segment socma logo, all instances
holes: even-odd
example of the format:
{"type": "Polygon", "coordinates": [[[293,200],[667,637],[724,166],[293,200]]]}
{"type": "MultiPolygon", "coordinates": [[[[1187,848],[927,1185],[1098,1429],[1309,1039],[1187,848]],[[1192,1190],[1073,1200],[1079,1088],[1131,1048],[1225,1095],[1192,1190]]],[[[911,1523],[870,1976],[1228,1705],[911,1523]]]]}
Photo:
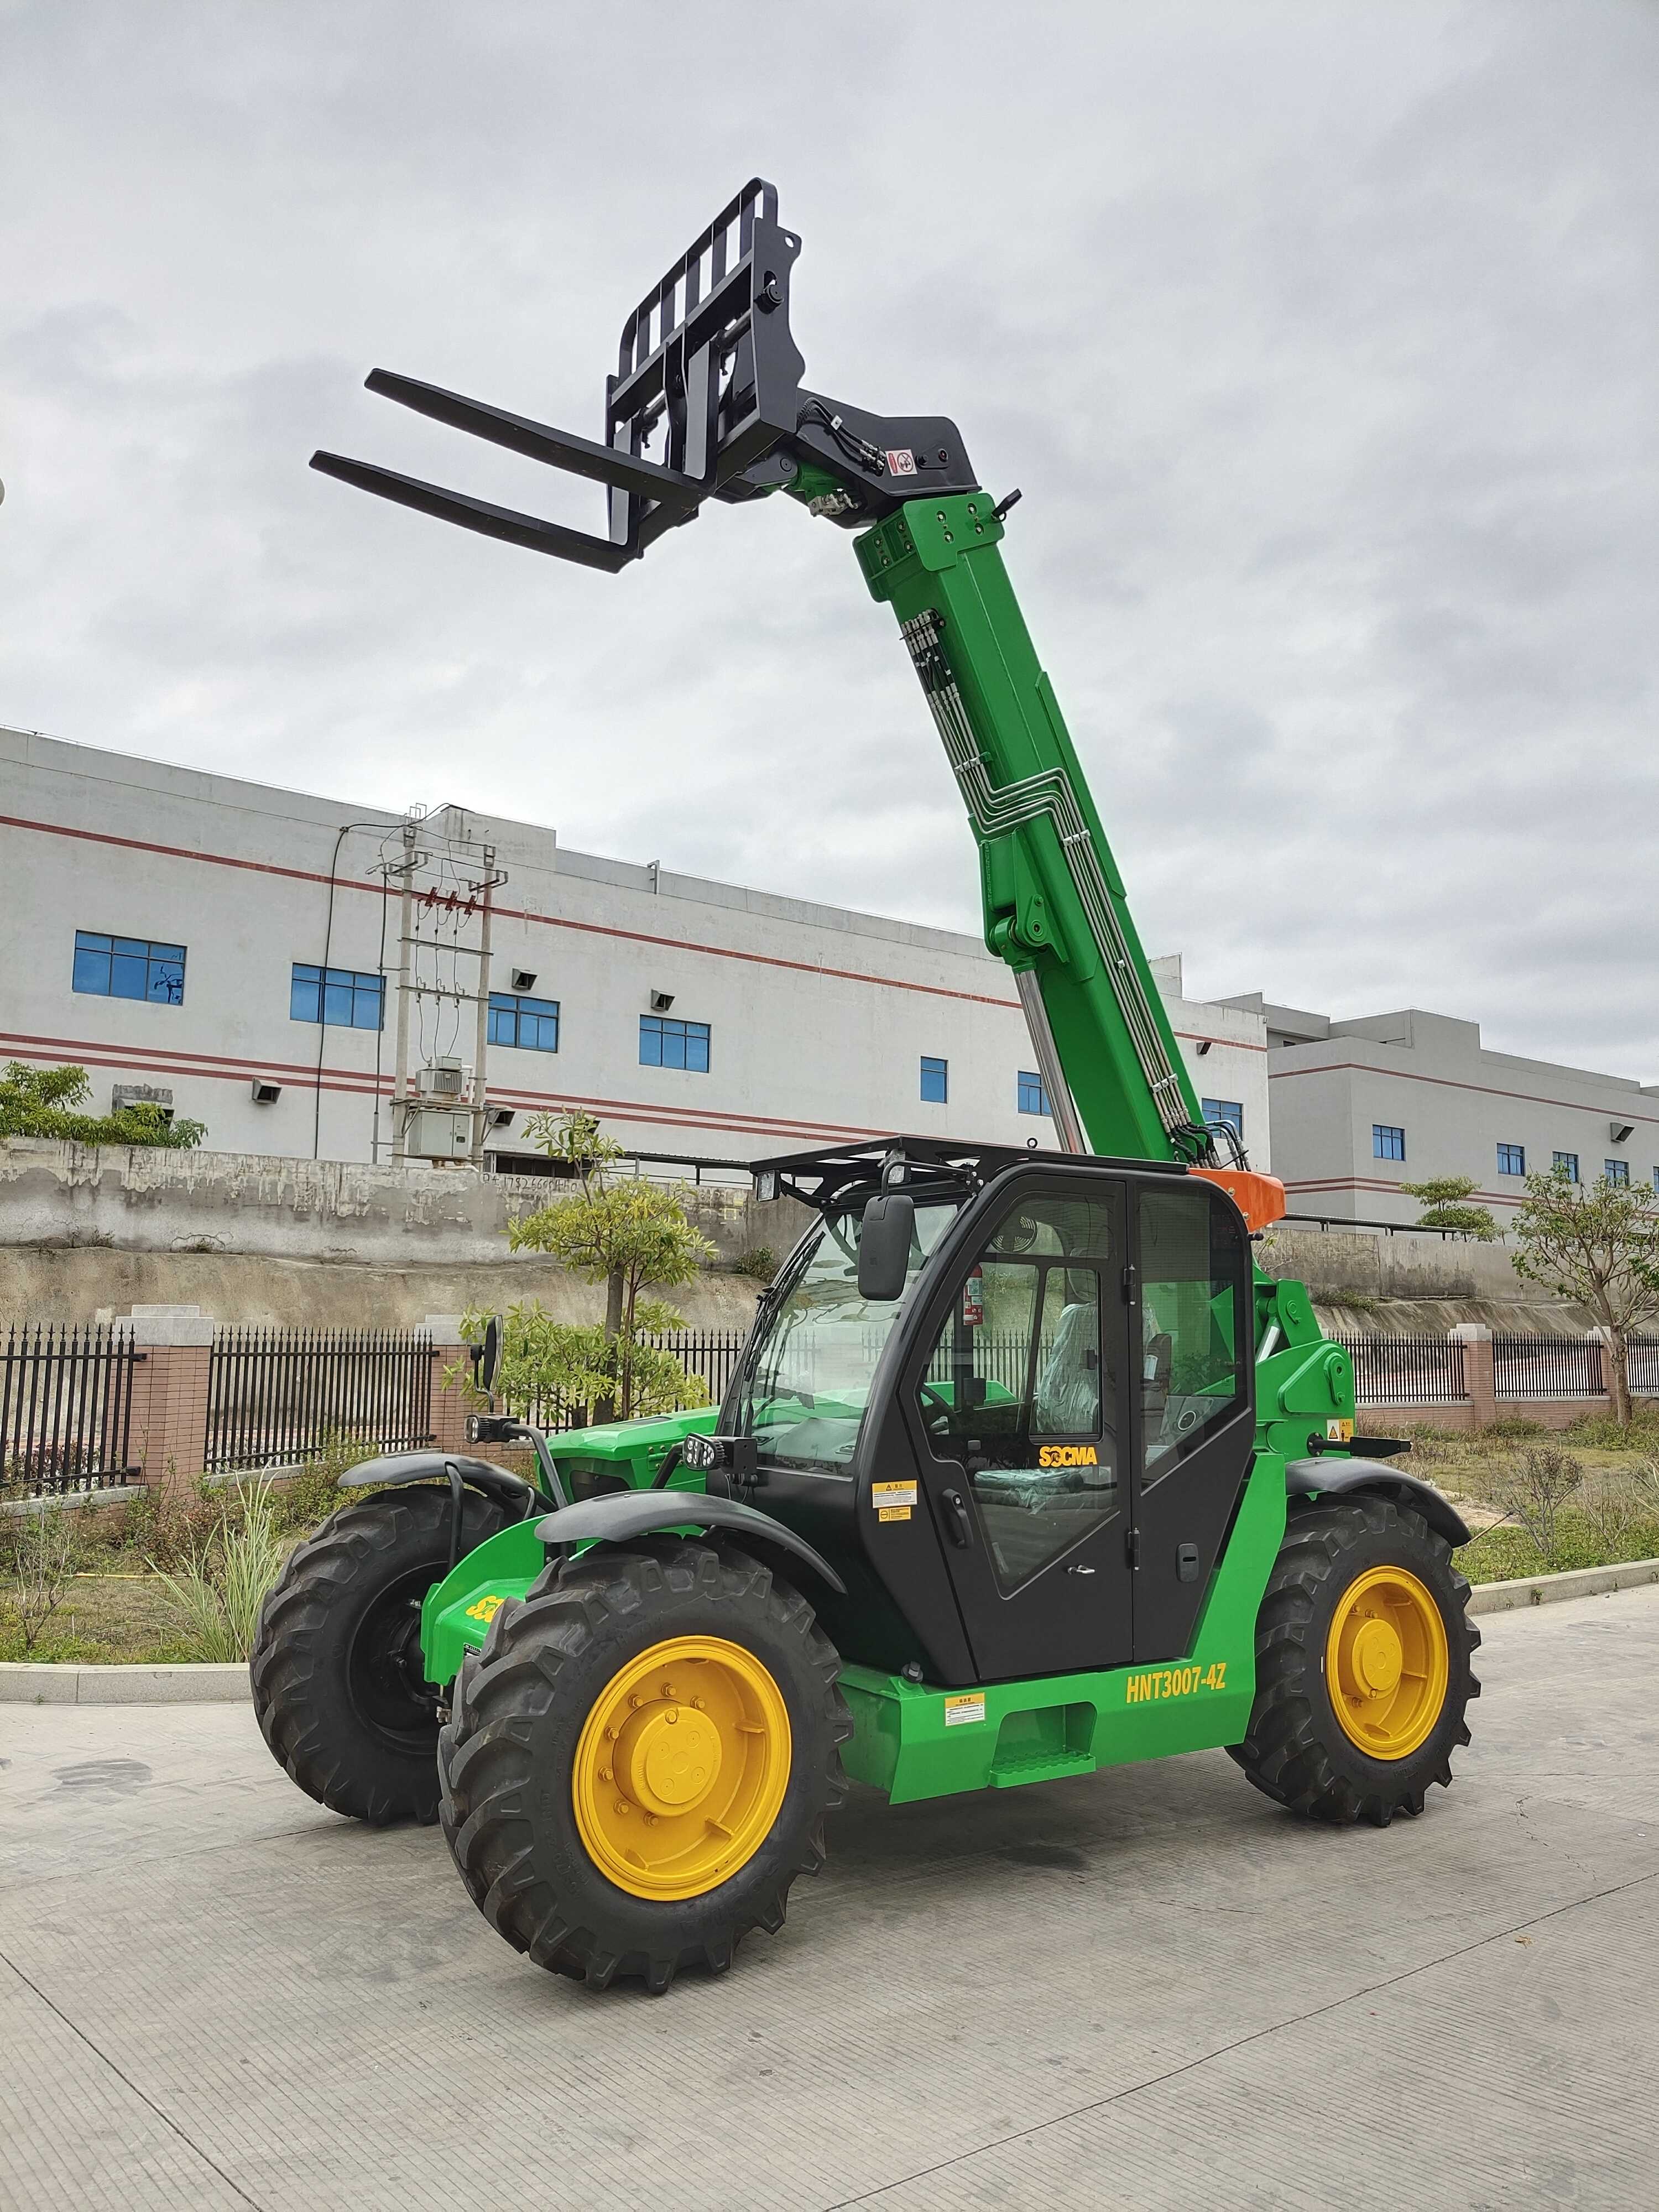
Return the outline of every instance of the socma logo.
{"type": "Polygon", "coordinates": [[[1096,1467],[1098,1463],[1097,1449],[1093,1444],[1083,1445],[1048,1445],[1039,1448],[1038,1466],[1042,1468],[1069,1467],[1096,1467]]]}

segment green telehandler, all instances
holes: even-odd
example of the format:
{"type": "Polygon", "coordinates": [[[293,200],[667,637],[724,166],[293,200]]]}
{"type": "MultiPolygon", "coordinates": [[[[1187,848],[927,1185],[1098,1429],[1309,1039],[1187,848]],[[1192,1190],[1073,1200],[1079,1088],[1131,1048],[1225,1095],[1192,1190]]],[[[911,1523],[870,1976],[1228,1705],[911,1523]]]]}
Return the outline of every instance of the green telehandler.
{"type": "Polygon", "coordinates": [[[345,1480],[363,1492],[296,1551],[264,1607],[251,1671],[260,1727],[292,1778],[325,1805],[371,1822],[438,1817],[467,1889],[496,1930],[538,1964],[599,1987],[629,1977],[660,1992],[683,1966],[721,1972],[750,1929],[778,1929],[793,1881],[823,1864],[824,1822],[853,1777],[897,1802],[1048,1780],[1180,1751],[1224,1747],[1255,1785],[1291,1812],[1334,1823],[1419,1814],[1468,1735],[1474,1631],[1452,1555],[1468,1533],[1447,1500],[1395,1465],[1402,1444],[1356,1435],[1352,1363],[1321,1331],[1305,1289],[1255,1266],[1250,1237],[1283,1212],[1283,1185],[1250,1170],[1232,1127],[1204,1124],[1054,695],[1025,630],[1000,552],[1008,507],[981,489],[953,422],[875,415],[809,391],[789,328],[789,276],[800,245],[763,181],[750,183],[627,318],[600,441],[589,441],[377,369],[369,387],[450,425],[606,487],[610,532],[594,536],[327,453],[313,465],[383,497],[560,558],[617,571],[715,500],[786,495],[851,532],[868,590],[892,608],[969,812],[981,856],[986,942],[1013,970],[1059,1143],[1052,1152],[899,1136],[755,1163],[757,1192],[805,1201],[815,1220],[769,1288],[720,1407],[550,1436],[504,1413],[477,1416],[476,1442],[530,1447],[533,1478],[470,1454],[417,1452],[365,1463],[345,1480]]]}

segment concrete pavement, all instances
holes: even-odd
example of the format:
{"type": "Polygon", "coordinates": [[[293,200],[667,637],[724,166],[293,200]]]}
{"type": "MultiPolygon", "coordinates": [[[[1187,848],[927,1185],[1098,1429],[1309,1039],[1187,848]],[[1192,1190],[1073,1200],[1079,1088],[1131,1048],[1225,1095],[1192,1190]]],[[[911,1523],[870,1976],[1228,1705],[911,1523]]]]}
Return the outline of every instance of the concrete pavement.
{"type": "Polygon", "coordinates": [[[799,1888],[783,1936],[751,1938],[726,1979],[595,1998],[517,1960],[470,1905],[435,1831],[363,1832],[311,1806],[270,1762],[246,1706],[0,1708],[0,2207],[210,2209],[535,2207],[955,2212],[955,2208],[1646,2205],[1658,2201],[1659,1589],[1487,1619],[1475,1745],[1424,1818],[1381,1832],[1306,1828],[1276,1811],[1218,1753],[895,1812],[861,1794],[831,1827],[831,1870],[799,1888]]]}

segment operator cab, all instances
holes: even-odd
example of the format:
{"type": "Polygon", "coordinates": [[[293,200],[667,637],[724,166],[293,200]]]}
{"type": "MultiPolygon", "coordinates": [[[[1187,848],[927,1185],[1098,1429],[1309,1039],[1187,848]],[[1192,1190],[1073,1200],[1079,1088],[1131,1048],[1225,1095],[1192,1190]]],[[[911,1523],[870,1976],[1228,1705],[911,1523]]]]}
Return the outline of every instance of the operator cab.
{"type": "Polygon", "coordinates": [[[757,1190],[809,1203],[819,1217],[769,1289],[721,1410],[717,1442],[726,1468],[710,1480],[762,1507],[825,1552],[848,1586],[823,1615],[845,1658],[890,1669],[914,1663],[932,1680],[964,1684],[1176,1657],[1187,1649],[1250,1466],[1254,1438],[1252,1272],[1244,1218],[1224,1189],[1179,1167],[905,1138],[758,1163],[757,1190]],[[872,1238],[891,1243],[896,1218],[908,1243],[872,1266],[872,1238]]]}

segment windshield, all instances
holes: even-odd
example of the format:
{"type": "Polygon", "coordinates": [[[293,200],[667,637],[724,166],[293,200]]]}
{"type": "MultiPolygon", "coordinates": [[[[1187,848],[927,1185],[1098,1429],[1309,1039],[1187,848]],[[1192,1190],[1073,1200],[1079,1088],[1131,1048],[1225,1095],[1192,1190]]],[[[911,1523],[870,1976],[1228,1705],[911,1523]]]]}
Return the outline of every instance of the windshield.
{"type": "Polygon", "coordinates": [[[825,1217],[802,1261],[797,1261],[769,1313],[764,1310],[732,1385],[731,1431],[757,1437],[762,1457],[775,1464],[821,1472],[845,1472],[850,1468],[878,1360],[927,1259],[956,1215],[955,1201],[917,1206],[904,1297],[890,1302],[866,1302],[857,1290],[857,1258],[862,1209],[825,1217]]]}

